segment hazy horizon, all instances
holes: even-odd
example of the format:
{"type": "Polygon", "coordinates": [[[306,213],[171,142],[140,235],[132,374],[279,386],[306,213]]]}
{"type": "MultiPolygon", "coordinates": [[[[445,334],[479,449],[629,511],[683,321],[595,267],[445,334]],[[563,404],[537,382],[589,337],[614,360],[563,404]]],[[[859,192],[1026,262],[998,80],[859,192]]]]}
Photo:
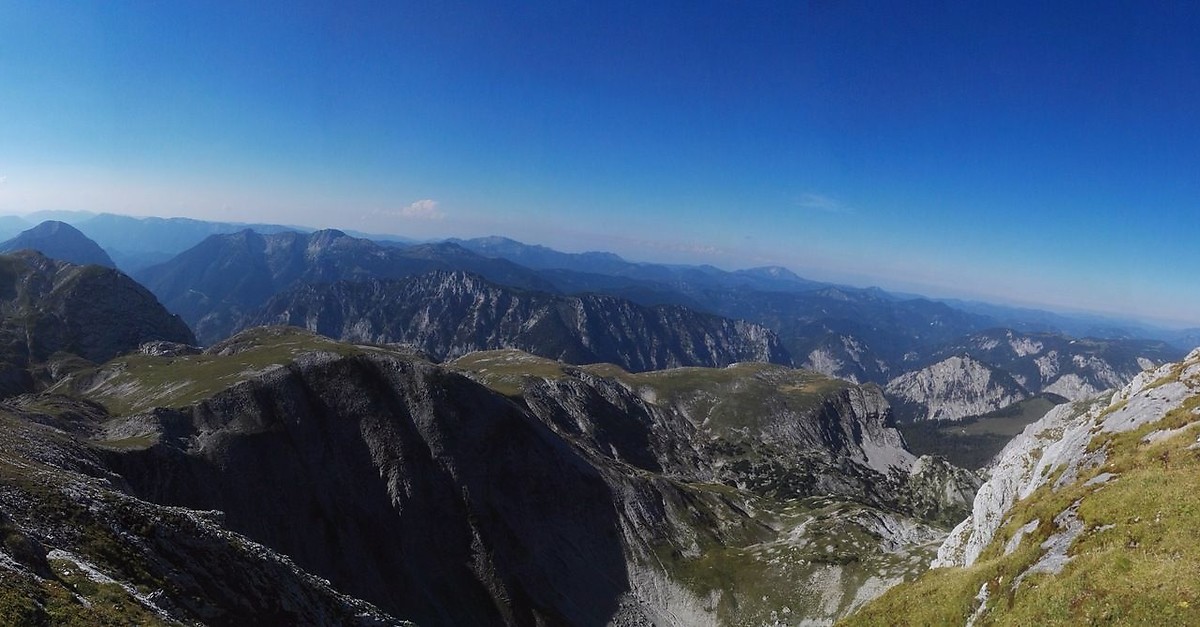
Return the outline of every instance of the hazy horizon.
{"type": "MultiPolygon", "coordinates": [[[[879,288],[895,294],[915,296],[935,300],[972,302],[1003,307],[1041,311],[1054,314],[1084,318],[1093,317],[1117,324],[1135,324],[1166,330],[1181,330],[1195,328],[1193,322],[1136,318],[1117,312],[1081,309],[1044,303],[1005,300],[988,293],[977,294],[967,291],[940,291],[934,286],[896,283],[888,284],[870,281],[869,277],[825,277],[806,275],[786,266],[782,266],[805,279],[862,289],[879,288]]],[[[522,240],[499,232],[472,237],[502,237],[533,246],[543,246],[563,253],[613,253],[631,263],[659,263],[671,265],[711,265],[725,271],[733,271],[766,267],[762,264],[723,265],[719,263],[699,262],[692,263],[650,258],[639,254],[648,252],[645,248],[628,254],[609,249],[593,248],[570,249],[553,246],[544,242],[522,240]]],[[[468,238],[454,235],[428,238],[412,238],[402,233],[372,233],[334,226],[321,227],[299,224],[271,224],[307,230],[327,228],[350,231],[373,237],[407,239],[416,243],[429,243],[468,238]]],[[[0,217],[13,216],[23,218],[33,226],[45,220],[62,220],[69,214],[92,217],[103,214],[84,210],[42,210],[23,214],[0,214],[0,217]],[[29,217],[37,218],[30,222],[29,217]]],[[[204,220],[185,216],[110,214],[136,218],[183,219],[204,220]]],[[[251,222],[230,219],[229,223],[253,226],[251,222]]]]}
{"type": "Polygon", "coordinates": [[[346,229],[424,239],[500,235],[569,252],[604,249],[634,261],[709,264],[728,269],[779,264],[806,278],[1066,312],[1088,312],[1173,326],[1200,326],[1200,293],[1193,277],[1200,255],[1188,236],[1200,231],[1200,121],[1193,113],[1200,96],[1200,9],[1185,4],[1099,5],[1084,2],[925,7],[863,3],[656,3],[652,6],[554,2],[492,7],[463,3],[345,7],[340,4],[85,3],[6,3],[0,14],[0,213],[64,209],[346,229]]]}

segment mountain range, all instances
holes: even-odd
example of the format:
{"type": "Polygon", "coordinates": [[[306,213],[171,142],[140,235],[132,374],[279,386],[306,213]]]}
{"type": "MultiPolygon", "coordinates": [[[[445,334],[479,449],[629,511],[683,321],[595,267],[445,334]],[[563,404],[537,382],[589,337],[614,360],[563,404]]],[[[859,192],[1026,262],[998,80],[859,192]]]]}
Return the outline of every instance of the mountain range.
{"type": "MultiPolygon", "coordinates": [[[[742,271],[632,264],[609,254],[572,255],[495,238],[435,244],[381,243],[335,231],[259,233],[214,233],[168,261],[136,272],[150,290],[116,269],[53,259],[31,249],[0,256],[0,364],[0,624],[668,625],[1038,623],[1069,617],[1120,622],[1195,622],[1191,565],[1200,353],[1184,358],[1164,342],[991,327],[992,318],[925,299],[808,282],[777,267],[742,271]],[[979,474],[910,451],[896,420],[958,420],[1034,397],[1067,400],[1025,427],[979,474]]],[[[23,238],[65,257],[92,248],[74,229],[49,223],[23,238]]]]}
{"type": "MultiPolygon", "coordinates": [[[[610,360],[632,371],[676,365],[724,365],[726,354],[801,366],[855,382],[875,382],[885,388],[901,419],[956,419],[986,413],[1044,392],[1072,400],[1127,381],[1144,367],[1179,358],[1184,352],[1159,342],[1121,338],[1100,340],[992,328],[993,319],[919,297],[898,296],[879,290],[833,286],[805,280],[782,268],[768,267],[729,272],[710,267],[632,263],[610,253],[566,253],[496,237],[431,244],[377,242],[335,231],[261,233],[246,230],[212,235],[164,263],[139,270],[134,276],[191,326],[202,343],[211,344],[246,326],[270,322],[296,324],[344,338],[416,342],[434,355],[451,356],[476,348],[518,347],[569,361],[610,360]],[[564,307],[534,328],[516,328],[511,319],[503,332],[469,328],[481,319],[466,317],[469,303],[418,312],[420,302],[437,302],[436,295],[341,286],[333,304],[326,283],[402,279],[434,271],[466,271],[481,275],[499,288],[542,292],[538,298],[570,298],[577,308],[588,302],[590,313],[563,317],[564,307]],[[1019,342],[1051,346],[1042,354],[1013,354],[994,349],[1019,342]],[[587,321],[619,332],[622,339],[609,341],[610,333],[583,325],[587,321]],[[771,346],[755,353],[743,347],[765,342],[771,346]],[[645,313],[673,311],[671,319],[645,313]],[[1007,334],[1019,339],[998,341],[995,334],[1007,334]],[[381,302],[402,297],[412,303],[381,302]]],[[[139,229],[173,228],[199,229],[193,222],[142,221],[139,229]]],[[[126,224],[131,218],[90,217],[85,224],[126,224]]],[[[511,316],[534,315],[517,307],[511,316]]]]}
{"type": "Polygon", "coordinates": [[[610,362],[632,372],[688,366],[724,366],[739,362],[792,363],[773,332],[754,324],[698,313],[680,306],[644,307],[616,297],[591,294],[567,296],[505,288],[468,273],[439,271],[393,281],[372,280],[299,285],[272,297],[258,312],[239,323],[242,328],[279,324],[304,328],[344,341],[384,344],[399,343],[415,347],[441,361],[481,350],[513,348],[573,364],[610,362]]]}
{"type": "Polygon", "coordinates": [[[400,248],[349,236],[340,231],[327,230],[310,233],[285,232],[265,235],[245,230],[233,234],[212,236],[167,262],[138,271],[133,277],[149,288],[170,310],[180,314],[195,330],[199,341],[208,344],[227,337],[244,315],[249,315],[275,294],[293,285],[374,278],[381,279],[399,278],[436,270],[450,269],[471,271],[498,282],[520,288],[553,288],[535,272],[510,262],[485,259],[452,244],[426,244],[400,248]]]}

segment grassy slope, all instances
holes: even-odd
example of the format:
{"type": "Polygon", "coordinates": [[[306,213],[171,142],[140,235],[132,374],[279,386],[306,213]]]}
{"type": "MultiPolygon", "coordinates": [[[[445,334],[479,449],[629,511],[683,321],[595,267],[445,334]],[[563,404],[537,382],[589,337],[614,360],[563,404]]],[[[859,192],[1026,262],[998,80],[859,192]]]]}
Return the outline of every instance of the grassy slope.
{"type": "MultiPolygon", "coordinates": [[[[782,403],[796,411],[803,411],[816,405],[833,392],[850,387],[850,383],[809,371],[761,363],[741,363],[722,368],[686,367],[632,374],[612,364],[596,364],[576,367],[592,374],[616,379],[638,392],[649,401],[660,404],[688,403],[698,415],[708,416],[706,427],[715,432],[730,433],[757,427],[756,417],[771,415],[775,410],[769,403],[782,403]]],[[[534,378],[554,379],[565,375],[565,369],[573,367],[515,350],[495,350],[472,353],[449,363],[451,367],[472,376],[486,385],[502,393],[513,396],[520,394],[526,382],[534,378]]]]}
{"type": "Polygon", "coordinates": [[[101,403],[115,416],[129,415],[157,407],[184,407],[241,382],[290,363],[302,354],[317,353],[345,356],[371,352],[409,355],[380,347],[355,345],[338,342],[294,328],[260,328],[239,336],[238,352],[228,355],[205,354],[176,356],[157,356],[134,354],[119,357],[97,368],[77,373],[49,391],[78,394],[101,403]]]}
{"type": "Polygon", "coordinates": [[[986,585],[991,596],[976,625],[1093,624],[1200,625],[1200,550],[1195,541],[1195,530],[1200,522],[1200,451],[1192,448],[1200,434],[1200,398],[1197,394],[1156,422],[1126,433],[1100,435],[1091,444],[1108,449],[1108,463],[1081,474],[1075,482],[1054,491],[1051,481],[1015,506],[983,555],[972,567],[935,569],[914,582],[895,588],[843,623],[847,625],[914,625],[961,624],[974,612],[980,587],[986,585]],[[1054,517],[1077,501],[1084,530],[1068,550],[1072,559],[1060,574],[1031,574],[1013,592],[1011,582],[1042,556],[1041,543],[1055,533],[1054,517]],[[1002,549],[1021,527],[1036,520],[1038,524],[1009,556],[1002,549]],[[1152,431],[1181,429],[1166,439],[1146,443],[1143,438],[1152,431]],[[1106,471],[1118,477],[1105,484],[1086,485],[1089,480],[1106,471]]]}

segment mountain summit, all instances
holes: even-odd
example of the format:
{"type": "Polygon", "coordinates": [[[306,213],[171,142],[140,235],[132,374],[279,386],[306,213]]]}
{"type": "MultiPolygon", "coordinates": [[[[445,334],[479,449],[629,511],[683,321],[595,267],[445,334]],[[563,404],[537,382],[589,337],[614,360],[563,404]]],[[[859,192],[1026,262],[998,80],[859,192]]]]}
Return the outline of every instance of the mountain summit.
{"type": "Polygon", "coordinates": [[[115,269],[115,264],[108,254],[96,243],[74,227],[64,222],[52,220],[47,220],[7,241],[0,245],[0,252],[11,252],[28,249],[38,251],[49,257],[81,265],[93,264],[115,269]]]}

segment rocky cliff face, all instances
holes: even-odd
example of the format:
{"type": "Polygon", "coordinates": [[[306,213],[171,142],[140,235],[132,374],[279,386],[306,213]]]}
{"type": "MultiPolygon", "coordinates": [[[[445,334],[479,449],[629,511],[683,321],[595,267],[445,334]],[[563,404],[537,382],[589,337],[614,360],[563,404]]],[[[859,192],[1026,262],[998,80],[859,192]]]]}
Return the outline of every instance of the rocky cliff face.
{"type": "Polygon", "coordinates": [[[1055,394],[1074,401],[1089,398],[1103,391],[1124,386],[1144,370],[1182,358],[1185,354],[1163,342],[1143,340],[1121,340],[1075,339],[1058,334],[1042,333],[1025,333],[1003,329],[998,329],[972,335],[943,351],[970,356],[1009,373],[1030,395],[1046,392],[1055,394]]]}
{"type": "Polygon", "coordinates": [[[277,293],[297,284],[372,279],[394,279],[437,270],[469,270],[505,284],[525,288],[554,290],[551,285],[531,271],[504,260],[487,259],[452,244],[434,244],[405,247],[390,247],[333,230],[318,231],[310,234],[288,232],[265,235],[246,230],[235,234],[213,235],[169,261],[137,272],[135,277],[150,289],[171,311],[179,314],[194,329],[200,342],[209,344],[227,337],[240,320],[277,293]]]}
{"type": "Polygon", "coordinates": [[[299,569],[291,559],[228,529],[221,513],[153,504],[129,495],[124,479],[108,470],[103,458],[129,442],[112,442],[110,448],[87,444],[108,417],[98,405],[60,397],[24,396],[0,404],[0,462],[4,468],[0,482],[0,623],[11,625],[71,624],[216,625],[280,624],[399,625],[404,623],[369,605],[335,592],[327,582],[299,569]]]}
{"type": "Polygon", "coordinates": [[[6,253],[22,250],[34,250],[52,258],[80,265],[98,265],[110,268],[116,267],[112,259],[100,246],[70,225],[60,221],[45,221],[0,244],[0,252],[6,253]]]}
{"type": "Polygon", "coordinates": [[[1005,372],[967,356],[953,356],[922,369],[902,375],[890,381],[885,389],[897,406],[898,415],[906,419],[919,420],[953,420],[968,416],[980,415],[1028,398],[1028,393],[1005,372]]]}
{"type": "MultiPolygon", "coordinates": [[[[1029,427],[1003,450],[990,470],[990,478],[981,489],[973,505],[972,515],[958,526],[941,549],[933,567],[972,565],[993,540],[1000,525],[1015,503],[1050,483],[1060,487],[1076,481],[1083,475],[1106,464],[1108,453],[1093,445],[1111,435],[1129,432],[1159,421],[1195,402],[1196,388],[1200,386],[1200,352],[1195,352],[1180,364],[1169,364],[1154,370],[1141,373],[1128,385],[1113,393],[1081,402],[1060,406],[1029,427]]],[[[1174,427],[1181,432],[1197,418],[1183,415],[1184,427],[1174,427]]],[[[1167,436],[1167,431],[1154,431],[1148,442],[1167,436]]]]}
{"type": "Polygon", "coordinates": [[[195,341],[186,325],[179,318],[168,314],[149,292],[118,271],[96,266],[80,266],[47,258],[39,253],[27,251],[0,257],[0,364],[0,394],[6,395],[33,390],[39,384],[56,378],[80,358],[101,363],[119,354],[136,349],[141,343],[157,340],[187,343],[195,341]]]}
{"type": "Polygon", "coordinates": [[[384,612],[424,624],[737,624],[800,620],[827,623],[919,570],[943,535],[941,520],[963,515],[974,478],[905,453],[880,391],[778,366],[741,364],[722,369],[690,368],[631,374],[607,364],[580,368],[514,351],[475,353],[442,367],[395,350],[338,343],[292,329],[257,329],[198,354],[157,349],[127,356],[64,381],[56,389],[97,400],[111,413],[89,437],[100,467],[144,501],[162,507],[221,511],[227,528],[290,557],[297,567],[327,579],[335,590],[372,602],[384,612]]]}
{"type": "Polygon", "coordinates": [[[439,359],[452,358],[482,349],[515,348],[569,363],[611,362],[634,372],[684,366],[722,366],[741,361],[791,363],[774,334],[756,325],[698,313],[677,306],[643,307],[615,297],[592,295],[568,297],[505,288],[464,272],[437,272],[399,281],[366,281],[300,286],[272,298],[259,312],[242,323],[246,327],[270,324],[293,325],[346,341],[376,343],[404,343],[418,348],[439,359]]]}
{"type": "Polygon", "coordinates": [[[971,515],[956,527],[939,550],[931,572],[885,596],[851,621],[869,625],[898,615],[919,624],[937,624],[968,619],[969,624],[1037,624],[1096,620],[1122,624],[1193,624],[1200,616],[1192,601],[1200,591],[1200,585],[1190,575],[1197,558],[1192,532],[1200,505],[1198,494],[1200,411],[1200,349],[1179,362],[1140,373],[1124,388],[1086,400],[1060,406],[1029,427],[1003,450],[975,499],[971,515]]]}
{"type": "Polygon", "coordinates": [[[1049,333],[1022,333],[1010,330],[999,329],[973,334],[938,351],[933,364],[901,375],[888,382],[886,389],[900,417],[913,420],[932,419],[951,420],[983,414],[1041,393],[1053,394],[1070,400],[1081,400],[1126,384],[1142,371],[1181,357],[1182,353],[1162,342],[1138,340],[1110,340],[1076,339],[1049,333]]]}

